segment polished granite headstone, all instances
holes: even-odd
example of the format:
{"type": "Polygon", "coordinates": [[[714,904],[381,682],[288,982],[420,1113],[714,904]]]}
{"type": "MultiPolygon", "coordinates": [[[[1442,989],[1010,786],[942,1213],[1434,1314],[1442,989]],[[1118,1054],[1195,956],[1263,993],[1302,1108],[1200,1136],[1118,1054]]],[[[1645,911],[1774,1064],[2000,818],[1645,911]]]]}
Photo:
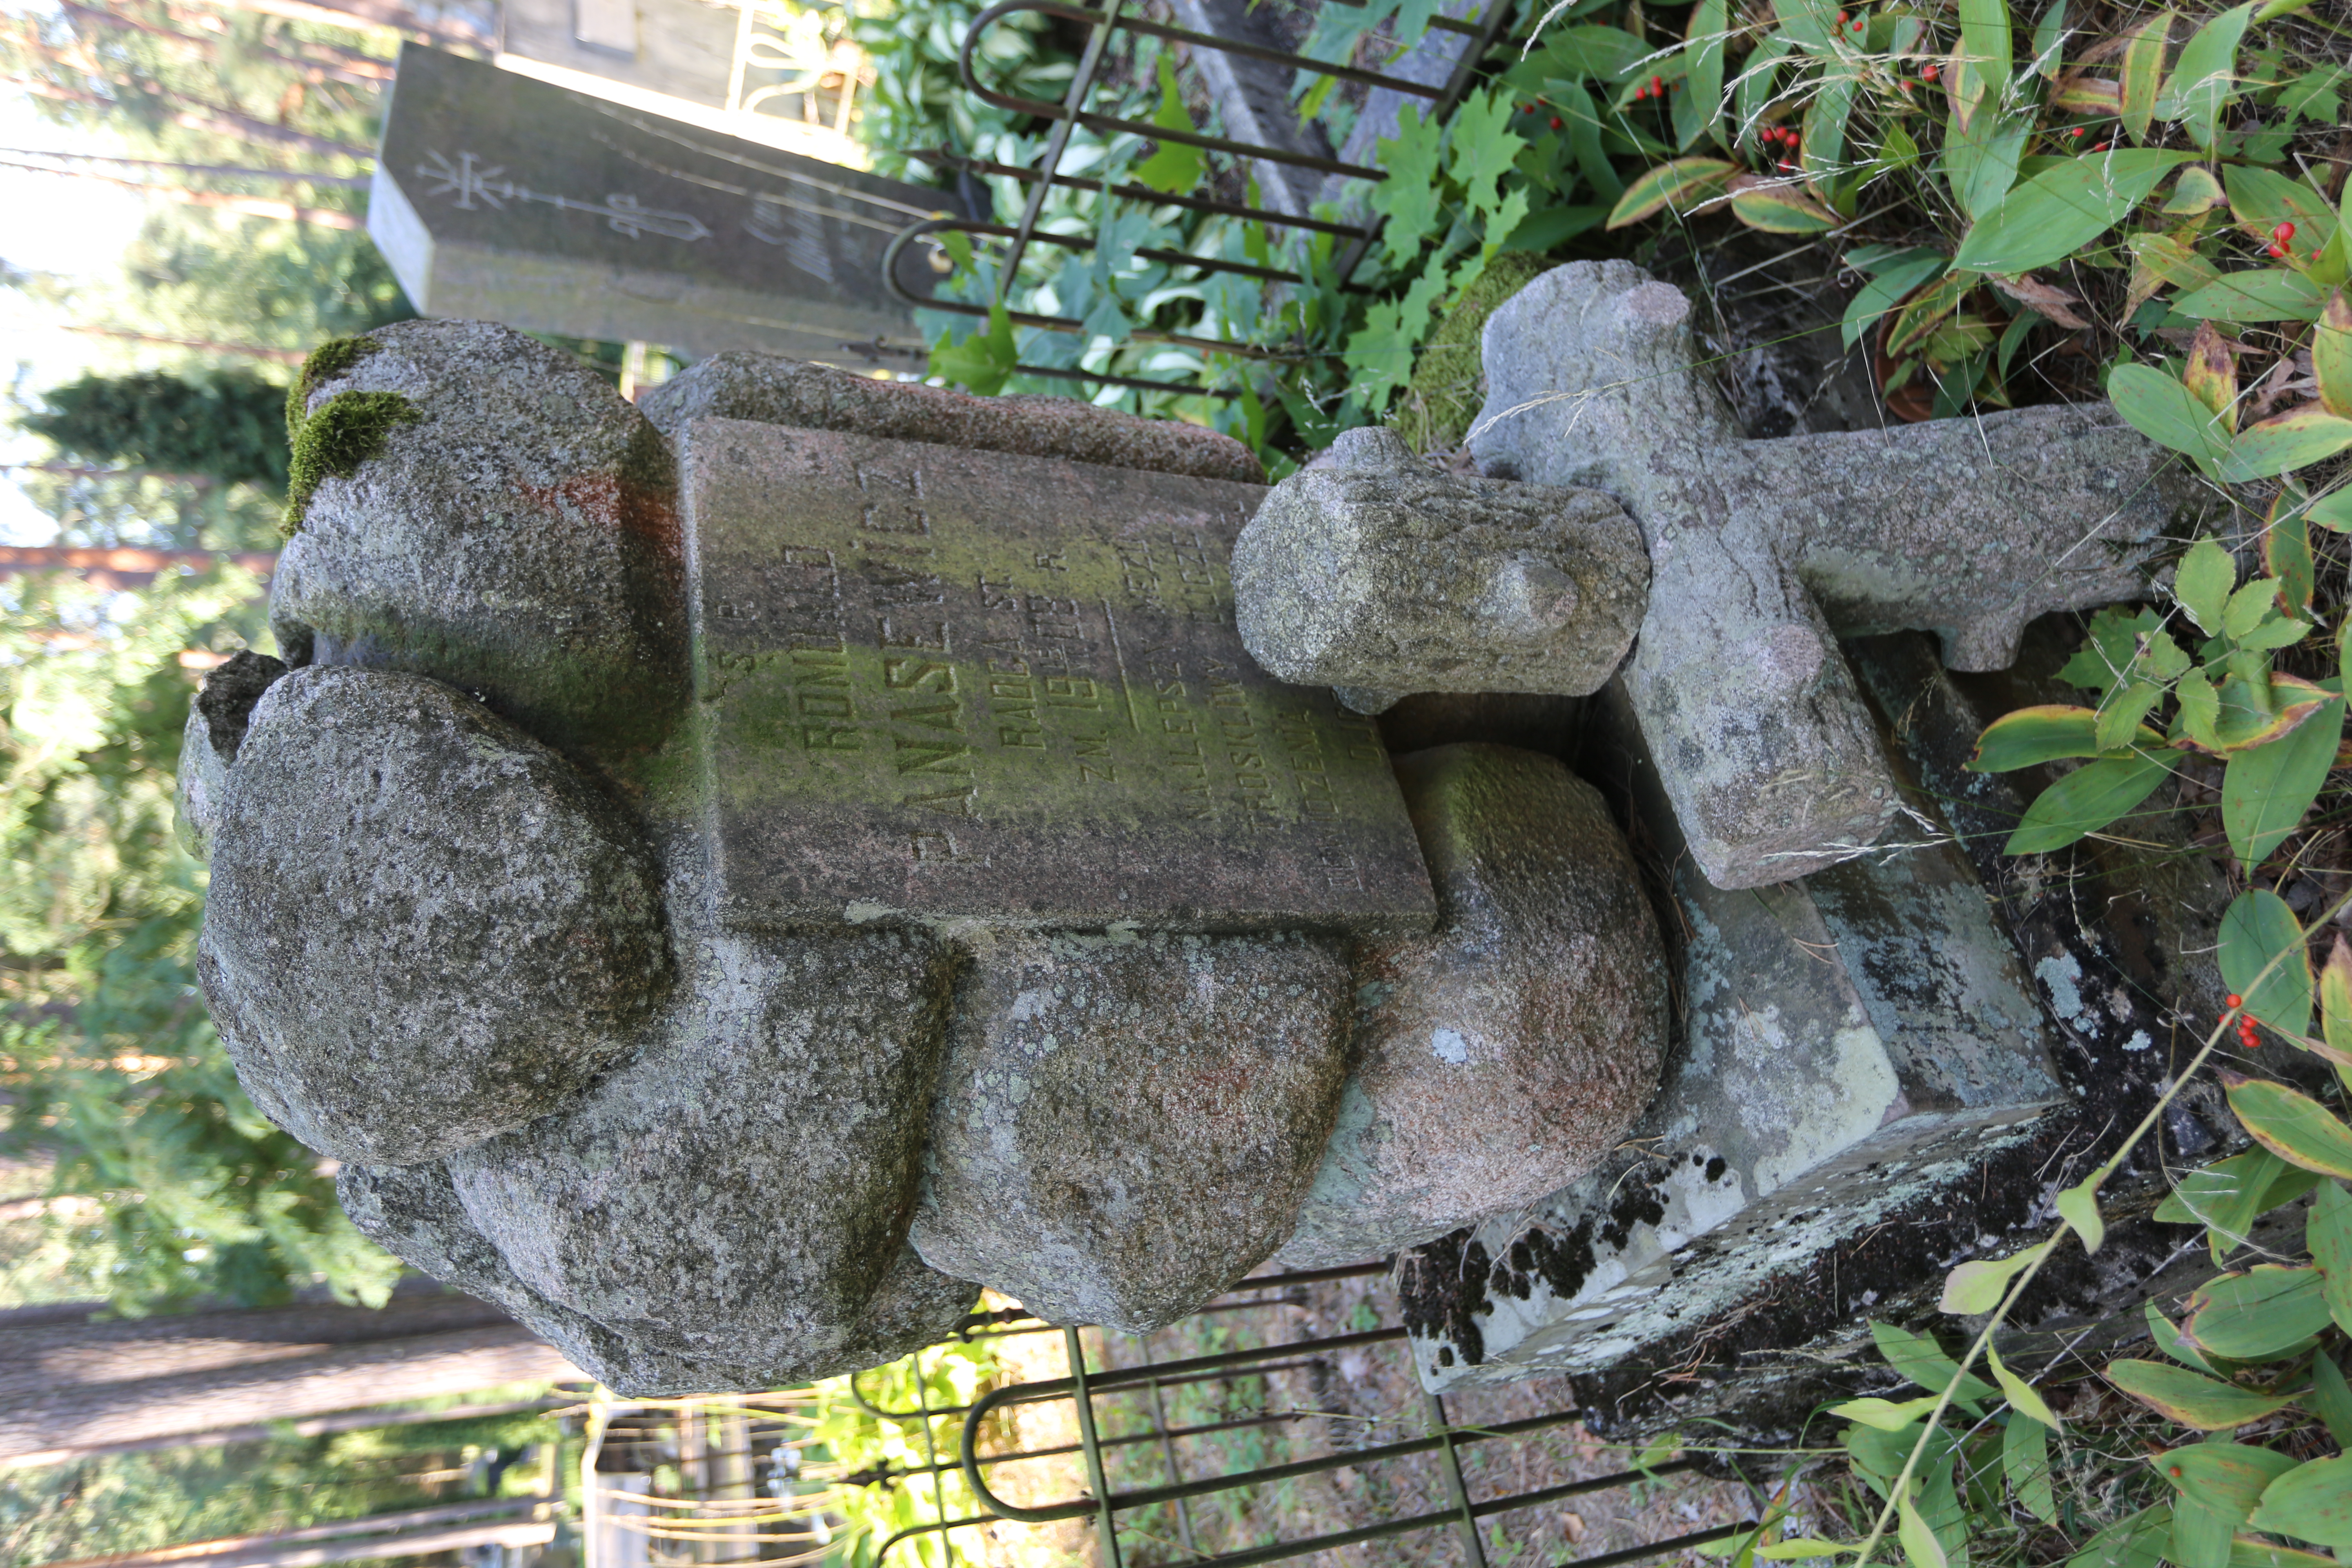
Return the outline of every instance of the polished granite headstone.
{"type": "MultiPolygon", "coordinates": [[[[777,150],[629,109],[476,61],[411,44],[403,48],[369,202],[369,230],[413,302],[428,316],[488,319],[524,330],[609,341],[661,342],[694,355],[751,348],[841,363],[873,363],[850,346],[887,350],[883,363],[919,363],[922,349],[908,310],[887,290],[882,262],[894,234],[916,220],[963,209],[955,195],[777,150]]],[[[919,297],[937,280],[927,250],[913,246],[900,260],[899,281],[919,297]]]]}

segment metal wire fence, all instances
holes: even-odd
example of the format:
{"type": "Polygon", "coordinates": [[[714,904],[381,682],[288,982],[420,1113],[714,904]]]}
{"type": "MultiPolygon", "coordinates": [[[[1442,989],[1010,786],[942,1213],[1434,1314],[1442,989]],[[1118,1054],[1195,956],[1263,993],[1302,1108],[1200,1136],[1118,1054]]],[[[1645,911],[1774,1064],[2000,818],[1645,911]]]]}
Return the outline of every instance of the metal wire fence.
{"type": "MultiPolygon", "coordinates": [[[[802,1463],[814,1433],[818,1390],[601,1406],[585,1458],[587,1568],[675,1568],[715,1562],[761,1568],[824,1561],[905,1568],[1003,1560],[1003,1541],[1060,1532],[1062,1548],[1110,1568],[1190,1563],[1232,1568],[1317,1557],[1332,1563],[1443,1561],[1489,1568],[1488,1541],[1518,1539],[1510,1517],[1594,1494],[1653,1491],[1695,1468],[1685,1458],[1572,1477],[1552,1473],[1505,1485],[1515,1447],[1569,1435],[1576,1412],[1541,1409],[1515,1418],[1463,1423],[1412,1381],[1403,1328],[1388,1324],[1293,1338],[1279,1321],[1309,1288],[1382,1275],[1383,1264],[1256,1277],[1160,1337],[1205,1352],[1155,1359],[1152,1337],[1047,1326],[1015,1307],[969,1318],[958,1339],[848,1383],[847,1395],[866,1415],[901,1433],[902,1461],[870,1463],[856,1473],[802,1463]],[[1274,1393],[1286,1373],[1292,1387],[1384,1357],[1389,1386],[1420,1407],[1370,1422],[1274,1393]],[[941,1400],[940,1361],[992,1341],[1017,1379],[941,1400]],[[845,1542],[845,1492],[889,1491],[891,1525],[845,1542]],[[1314,1507],[1300,1507],[1297,1488],[1345,1481],[1322,1488],[1314,1507]],[[1057,1348],[1063,1376],[1022,1375],[1049,1367],[1057,1348]]],[[[1747,1526],[1734,1521],[1560,1563],[1611,1568],[1732,1542],[1747,1526]]]]}

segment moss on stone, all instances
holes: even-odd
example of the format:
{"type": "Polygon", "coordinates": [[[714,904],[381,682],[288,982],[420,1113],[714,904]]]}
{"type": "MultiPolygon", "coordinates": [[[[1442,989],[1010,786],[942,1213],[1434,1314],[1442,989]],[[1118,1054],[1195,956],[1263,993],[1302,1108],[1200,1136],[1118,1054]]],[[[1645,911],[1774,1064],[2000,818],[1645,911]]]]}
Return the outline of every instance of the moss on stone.
{"type": "Polygon", "coordinates": [[[309,400],[320,384],[342,374],[382,345],[368,337],[348,336],[329,341],[318,346],[306,359],[300,373],[288,393],[286,417],[289,442],[298,438],[307,417],[309,400]]]}
{"type": "Polygon", "coordinates": [[[1506,251],[1497,255],[1439,324],[1423,348],[1412,377],[1388,422],[1418,452],[1446,451],[1461,447],[1483,401],[1485,393],[1480,339],[1487,317],[1552,263],[1532,253],[1506,251]]]}
{"type": "Polygon", "coordinates": [[[299,531],[315,489],[328,477],[350,479],[363,463],[380,454],[393,427],[419,421],[421,416],[412,400],[397,393],[347,391],[335,395],[300,424],[293,435],[288,502],[280,526],[281,534],[289,539],[299,531]]]}

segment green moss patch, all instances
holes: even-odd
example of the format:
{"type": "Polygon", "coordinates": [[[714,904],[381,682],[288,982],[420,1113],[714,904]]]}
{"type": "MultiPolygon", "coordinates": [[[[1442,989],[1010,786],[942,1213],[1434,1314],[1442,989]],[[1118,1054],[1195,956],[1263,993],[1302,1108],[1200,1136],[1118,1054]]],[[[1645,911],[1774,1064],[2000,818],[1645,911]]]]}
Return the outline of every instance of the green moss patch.
{"type": "Polygon", "coordinates": [[[293,432],[288,502],[280,525],[281,534],[289,539],[299,532],[316,489],[327,477],[350,479],[362,465],[381,453],[391,430],[397,426],[417,422],[422,416],[411,400],[398,393],[347,391],[334,395],[293,432]]]}
{"type": "Polygon", "coordinates": [[[304,362],[301,372],[288,393],[286,413],[289,440],[297,440],[307,418],[309,400],[321,383],[345,374],[361,360],[382,346],[366,336],[349,336],[331,340],[316,347],[304,362]]]}
{"type": "Polygon", "coordinates": [[[1421,352],[1412,375],[1389,418],[1389,423],[1417,452],[1448,451],[1461,447],[1485,397],[1480,340],[1486,320],[1496,309],[1554,263],[1532,253],[1506,251],[1497,255],[1436,328],[1421,352]]]}

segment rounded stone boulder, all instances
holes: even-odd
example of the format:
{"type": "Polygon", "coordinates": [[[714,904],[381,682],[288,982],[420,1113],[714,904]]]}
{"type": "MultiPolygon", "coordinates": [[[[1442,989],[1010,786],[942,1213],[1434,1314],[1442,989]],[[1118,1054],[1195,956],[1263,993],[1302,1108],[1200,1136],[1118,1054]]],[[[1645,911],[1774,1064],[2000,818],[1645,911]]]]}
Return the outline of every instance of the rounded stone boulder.
{"type": "Polygon", "coordinates": [[[1402,756],[1394,763],[1436,891],[1442,918],[1433,935],[1360,945],[1354,1068],[1311,1195],[1281,1259],[1292,1268],[1327,1267],[1389,1254],[1498,1211],[1528,1205],[1590,1171],[1632,1130],[1655,1091],[1668,1036],[1668,973],[1659,929],[1629,848],[1598,793],[1549,756],[1488,744],[1454,744],[1402,756]]]}
{"type": "Polygon", "coordinates": [[[1183,1317],[1264,1261],[1291,1231],[1329,1130],[1343,1073],[1349,988],[1347,968],[1323,942],[1294,935],[1215,938],[1154,933],[1145,938],[1015,935],[979,952],[962,978],[930,1125],[924,1194],[912,1237],[932,1268],[1008,1293],[1047,1320],[1142,1331],[1183,1317]]]}
{"type": "Polygon", "coordinates": [[[503,326],[474,321],[410,321],[320,347],[289,401],[296,464],[285,546],[271,581],[271,622],[289,663],[352,664],[427,675],[476,695],[535,737],[573,754],[610,759],[657,744],[684,702],[686,627],[682,552],[673,460],[658,433],[636,409],[571,357],[503,326]]]}
{"type": "Polygon", "coordinates": [[[279,678],[255,705],[212,820],[212,878],[199,952],[199,975],[242,1083],[266,1115],[319,1152],[341,1160],[398,1164],[444,1155],[555,1110],[637,1049],[645,1023],[672,975],[656,871],[634,822],[561,757],[457,690],[415,676],[315,666],[279,678]]]}
{"type": "Polygon", "coordinates": [[[684,1005],[662,1040],[562,1112],[454,1155],[446,1163],[468,1220],[539,1297],[604,1323],[645,1352],[772,1368],[829,1366],[875,1330],[867,1316],[924,1318],[938,1291],[886,1284],[905,1247],[918,1188],[923,1108],[938,1068],[954,954],[927,934],[884,931],[797,937],[720,932],[681,943],[684,1005]]]}

